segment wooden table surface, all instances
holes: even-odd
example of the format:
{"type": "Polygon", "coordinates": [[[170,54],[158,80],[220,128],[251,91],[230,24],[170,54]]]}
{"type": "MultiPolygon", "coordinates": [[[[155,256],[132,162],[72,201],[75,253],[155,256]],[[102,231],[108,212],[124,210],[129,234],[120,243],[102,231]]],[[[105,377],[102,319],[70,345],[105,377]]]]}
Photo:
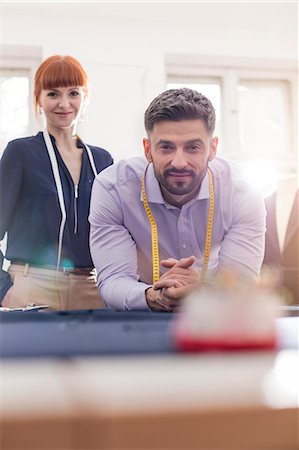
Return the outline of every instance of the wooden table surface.
{"type": "Polygon", "coordinates": [[[299,415],[298,408],[299,368],[298,349],[287,349],[276,352],[211,353],[187,355],[104,357],[61,359],[32,359],[3,360],[0,369],[0,401],[0,449],[60,450],[81,449],[136,449],[269,450],[299,450],[299,415]]]}

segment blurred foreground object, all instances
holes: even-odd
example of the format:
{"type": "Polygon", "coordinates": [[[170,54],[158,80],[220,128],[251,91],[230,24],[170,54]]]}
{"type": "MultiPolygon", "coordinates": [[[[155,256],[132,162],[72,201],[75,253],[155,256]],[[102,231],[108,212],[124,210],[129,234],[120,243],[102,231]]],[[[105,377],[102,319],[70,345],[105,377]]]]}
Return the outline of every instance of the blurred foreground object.
{"type": "Polygon", "coordinates": [[[202,286],[198,291],[191,294],[183,304],[173,328],[175,344],[178,349],[184,351],[207,350],[233,350],[256,349],[269,349],[277,347],[277,338],[275,324],[275,319],[278,315],[278,307],[282,304],[281,299],[272,287],[274,282],[269,272],[257,287],[231,273],[224,273],[218,276],[211,285],[202,286]]]}

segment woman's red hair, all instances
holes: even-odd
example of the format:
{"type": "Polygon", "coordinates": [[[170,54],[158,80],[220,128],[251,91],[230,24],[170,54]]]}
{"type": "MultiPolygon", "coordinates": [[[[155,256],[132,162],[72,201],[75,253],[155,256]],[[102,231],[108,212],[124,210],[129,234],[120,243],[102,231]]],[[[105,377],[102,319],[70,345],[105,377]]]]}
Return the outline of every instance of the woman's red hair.
{"type": "Polygon", "coordinates": [[[70,56],[55,55],[46,59],[39,67],[35,75],[34,86],[35,105],[37,106],[42,89],[51,89],[60,87],[77,86],[83,87],[86,95],[88,94],[88,79],[86,73],[79,62],[74,58],[70,56]]]}

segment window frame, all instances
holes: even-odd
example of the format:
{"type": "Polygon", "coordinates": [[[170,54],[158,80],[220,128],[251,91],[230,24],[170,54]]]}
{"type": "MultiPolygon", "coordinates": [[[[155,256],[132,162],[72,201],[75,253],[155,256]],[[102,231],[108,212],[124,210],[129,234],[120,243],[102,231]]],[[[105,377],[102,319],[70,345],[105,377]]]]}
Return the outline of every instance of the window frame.
{"type": "MultiPolygon", "coordinates": [[[[37,129],[37,125],[35,113],[33,105],[34,75],[42,60],[42,51],[41,47],[6,45],[2,45],[1,52],[2,53],[0,63],[1,72],[7,71],[11,71],[11,73],[20,74],[25,71],[25,72],[29,73],[29,120],[28,126],[26,131],[26,135],[31,135],[36,133],[37,129]]],[[[1,149],[1,154],[4,149],[1,149]]]]}
{"type": "Polygon", "coordinates": [[[221,128],[222,152],[223,156],[242,162],[248,158],[248,154],[239,151],[239,128],[238,105],[238,86],[245,80],[256,81],[287,82],[289,86],[290,112],[290,137],[290,149],[282,153],[280,158],[276,158],[283,172],[291,173],[298,172],[298,75],[296,62],[288,60],[282,60],[247,58],[229,58],[213,56],[167,55],[165,59],[166,83],[199,83],[203,80],[211,79],[211,81],[216,79],[220,80],[221,92],[221,128]]]}

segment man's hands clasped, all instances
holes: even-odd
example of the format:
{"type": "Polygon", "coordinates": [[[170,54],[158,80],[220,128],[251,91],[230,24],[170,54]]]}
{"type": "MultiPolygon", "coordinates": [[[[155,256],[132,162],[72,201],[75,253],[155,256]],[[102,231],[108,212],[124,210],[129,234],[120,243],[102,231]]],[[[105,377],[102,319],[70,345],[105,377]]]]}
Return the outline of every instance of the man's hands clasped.
{"type": "Polygon", "coordinates": [[[200,272],[193,267],[192,267],[195,261],[194,255],[189,257],[178,260],[173,258],[161,261],[162,266],[168,269],[153,286],[146,291],[146,299],[149,306],[153,311],[174,311],[180,306],[182,299],[192,292],[200,286],[200,272]]]}

